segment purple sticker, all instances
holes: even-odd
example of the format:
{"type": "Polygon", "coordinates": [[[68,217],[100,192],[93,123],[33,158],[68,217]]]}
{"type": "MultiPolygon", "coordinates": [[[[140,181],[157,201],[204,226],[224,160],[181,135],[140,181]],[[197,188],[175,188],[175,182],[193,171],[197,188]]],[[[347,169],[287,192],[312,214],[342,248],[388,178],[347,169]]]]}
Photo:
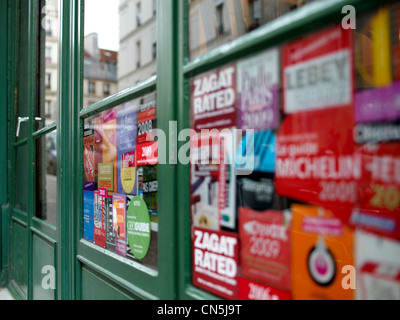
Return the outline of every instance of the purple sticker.
{"type": "Polygon", "coordinates": [[[121,239],[116,239],[116,253],[123,256],[126,256],[126,241],[121,239]]]}
{"type": "Polygon", "coordinates": [[[237,94],[238,92],[238,129],[252,129],[257,130],[276,129],[279,125],[279,108],[278,101],[279,79],[279,52],[274,49],[244,60],[238,63],[237,77],[238,81],[237,94]]]}
{"type": "Polygon", "coordinates": [[[366,123],[388,121],[392,121],[400,119],[400,82],[396,82],[390,86],[382,88],[366,90],[356,93],[355,104],[355,119],[357,123],[366,123]]]}

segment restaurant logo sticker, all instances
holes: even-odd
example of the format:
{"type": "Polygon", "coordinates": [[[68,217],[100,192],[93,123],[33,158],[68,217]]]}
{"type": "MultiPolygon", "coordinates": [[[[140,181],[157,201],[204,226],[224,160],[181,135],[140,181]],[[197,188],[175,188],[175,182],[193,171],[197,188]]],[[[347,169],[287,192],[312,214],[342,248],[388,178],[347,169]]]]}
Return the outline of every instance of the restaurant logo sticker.
{"type": "Polygon", "coordinates": [[[146,204],[143,199],[139,196],[134,196],[131,201],[127,213],[127,233],[128,243],[131,250],[133,254],[136,258],[140,260],[144,258],[147,254],[149,249],[151,237],[151,228],[150,217],[148,209],[146,204]]]}

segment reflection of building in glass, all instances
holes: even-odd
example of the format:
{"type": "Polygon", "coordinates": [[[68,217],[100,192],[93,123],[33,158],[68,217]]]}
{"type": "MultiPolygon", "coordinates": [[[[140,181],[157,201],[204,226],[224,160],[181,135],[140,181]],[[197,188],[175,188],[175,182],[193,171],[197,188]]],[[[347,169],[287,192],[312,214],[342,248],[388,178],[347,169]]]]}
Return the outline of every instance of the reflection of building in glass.
{"type": "Polygon", "coordinates": [[[189,24],[190,57],[193,58],[215,48],[220,45],[231,41],[286,13],[312,1],[313,0],[189,0],[190,5],[189,24]]]}
{"type": "Polygon", "coordinates": [[[83,88],[84,86],[83,99],[83,107],[87,107],[117,92],[118,88],[117,81],[117,72],[118,52],[98,48],[98,36],[96,32],[85,36],[84,47],[84,80],[83,88]]]}
{"type": "Polygon", "coordinates": [[[136,0],[120,0],[119,12],[120,24],[120,47],[118,65],[118,90],[122,90],[127,88],[156,74],[156,0],[148,0],[144,1],[136,0]]]}
{"type": "Polygon", "coordinates": [[[45,92],[44,107],[44,112],[41,116],[45,118],[47,125],[55,121],[57,116],[57,88],[58,76],[57,72],[58,58],[58,9],[56,0],[48,0],[43,11],[44,14],[42,22],[42,26],[44,30],[44,35],[45,39],[44,43],[44,61],[45,65],[44,76],[44,88],[45,92]]]}

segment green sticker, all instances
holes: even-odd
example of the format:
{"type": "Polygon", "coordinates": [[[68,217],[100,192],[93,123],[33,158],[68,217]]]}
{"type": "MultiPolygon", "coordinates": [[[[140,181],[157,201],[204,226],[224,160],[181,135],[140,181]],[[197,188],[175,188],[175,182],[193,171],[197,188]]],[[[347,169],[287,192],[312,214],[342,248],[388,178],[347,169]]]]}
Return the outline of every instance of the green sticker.
{"type": "Polygon", "coordinates": [[[150,244],[151,236],[151,230],[150,217],[147,206],[143,199],[139,196],[134,196],[130,202],[127,214],[127,225],[128,243],[134,256],[140,260],[144,258],[148,252],[150,244]]]}

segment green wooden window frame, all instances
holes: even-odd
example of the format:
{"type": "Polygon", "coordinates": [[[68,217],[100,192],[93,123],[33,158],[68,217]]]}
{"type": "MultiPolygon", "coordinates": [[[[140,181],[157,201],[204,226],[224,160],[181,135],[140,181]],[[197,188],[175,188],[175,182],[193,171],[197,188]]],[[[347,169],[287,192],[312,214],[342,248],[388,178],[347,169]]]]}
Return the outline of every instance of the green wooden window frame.
{"type": "MultiPolygon", "coordinates": [[[[28,130],[37,138],[57,128],[57,143],[60,156],[57,161],[58,183],[57,187],[58,211],[56,241],[60,245],[56,245],[57,287],[57,299],[82,299],[82,266],[112,285],[126,297],[134,299],[219,299],[213,295],[192,285],[191,266],[189,165],[169,164],[159,166],[159,186],[158,195],[159,207],[163,209],[159,216],[158,271],[109,256],[104,252],[82,239],[83,198],[82,142],[83,134],[83,121],[90,116],[156,90],[158,126],[169,136],[169,121],[177,121],[177,131],[190,127],[190,79],[197,75],[263,50],[279,45],[335,22],[340,22],[343,17],[341,10],[344,5],[353,5],[359,13],[375,8],[390,1],[338,0],[326,0],[316,1],[269,23],[235,40],[194,59],[189,60],[188,0],[158,0],[157,5],[157,75],[112,96],[81,111],[83,80],[83,25],[84,0],[60,0],[59,13],[59,91],[58,95],[59,107],[56,123],[34,134],[32,121],[28,130]]],[[[10,124],[16,122],[11,108],[14,104],[13,85],[6,92],[0,88],[0,101],[7,100],[10,124]]],[[[12,59],[15,48],[9,47],[6,65],[14,85],[15,79],[16,62],[12,59]]],[[[1,130],[0,140],[9,146],[9,161],[13,161],[11,149],[15,147],[13,138],[9,143],[1,130]]],[[[13,181],[12,170],[5,173],[4,159],[0,160],[0,177],[8,176],[8,181],[13,181]]],[[[9,0],[9,11],[0,15],[8,15],[9,24],[17,10],[9,0]]],[[[15,34],[0,35],[1,43],[15,41],[15,34]]],[[[10,186],[0,189],[2,195],[13,190],[10,186]]],[[[1,210],[7,210],[6,200],[1,197],[1,210]]],[[[6,219],[0,222],[3,231],[2,238],[5,239],[4,225],[9,223],[6,219]]],[[[178,141],[176,151],[187,142],[178,141]]],[[[7,137],[13,137],[11,124],[7,137]]],[[[33,96],[33,77],[29,89],[33,96]]],[[[30,8],[35,6],[34,0],[29,0],[30,8]]],[[[30,154],[32,160],[34,156],[33,150],[30,154]]],[[[5,264],[7,257],[0,261],[5,264]]],[[[167,147],[167,160],[170,151],[167,147]]],[[[33,186],[33,181],[29,181],[29,185],[33,186]]],[[[27,203],[34,203],[32,198],[27,203]]],[[[0,82],[6,79],[1,76],[0,82]]],[[[4,0],[0,8],[4,8],[4,0]]],[[[0,122],[6,118],[2,116],[0,122]]]]}

